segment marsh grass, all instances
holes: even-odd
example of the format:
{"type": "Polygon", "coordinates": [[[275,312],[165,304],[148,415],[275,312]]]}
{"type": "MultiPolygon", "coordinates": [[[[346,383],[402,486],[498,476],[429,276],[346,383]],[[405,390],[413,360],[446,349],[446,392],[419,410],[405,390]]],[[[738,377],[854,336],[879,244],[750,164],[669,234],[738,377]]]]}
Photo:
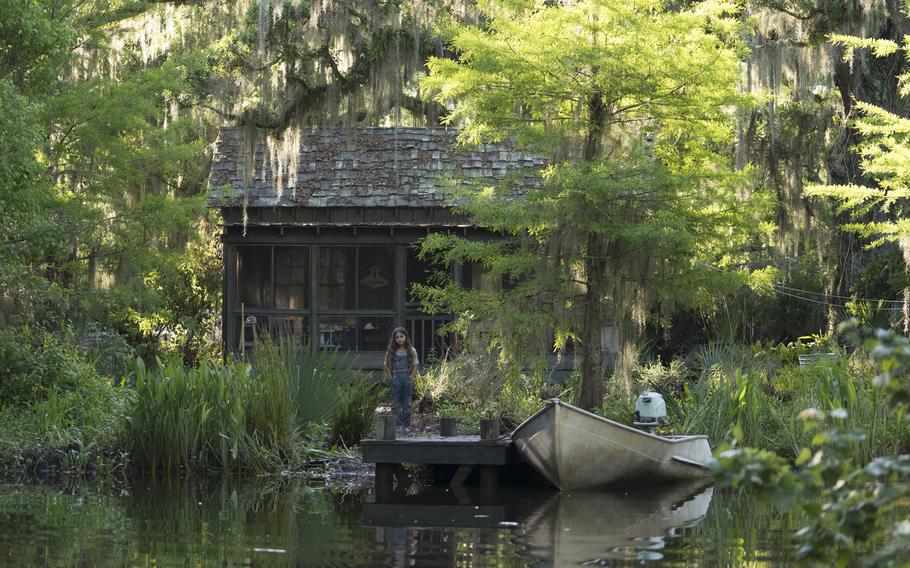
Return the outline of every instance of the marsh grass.
{"type": "Polygon", "coordinates": [[[846,413],[848,426],[865,428],[866,436],[856,444],[864,459],[893,454],[910,447],[910,433],[902,429],[894,411],[889,409],[879,389],[874,388],[873,379],[876,373],[865,352],[857,352],[850,356],[840,351],[837,357],[821,359],[804,368],[799,367],[796,356],[804,346],[733,346],[725,344],[711,344],[698,349],[684,360],[675,360],[669,365],[652,364],[639,370],[641,388],[655,390],[664,395],[671,420],[670,429],[677,433],[706,434],[714,447],[736,440],[738,444],[772,451],[791,459],[796,458],[802,448],[810,445],[812,434],[806,431],[800,413],[810,407],[827,412],[840,408],[846,413]]]}
{"type": "Polygon", "coordinates": [[[317,350],[287,338],[276,340],[256,337],[252,363],[231,361],[224,365],[204,361],[197,367],[186,367],[178,357],[164,361],[158,360],[152,369],[147,369],[140,359],[136,363],[134,398],[126,422],[127,443],[135,462],[140,468],[152,471],[185,469],[248,470],[259,472],[273,472],[292,467],[300,460],[303,442],[314,443],[303,433],[328,430],[342,406],[343,396],[352,385],[350,362],[346,355],[335,351],[317,350]]]}
{"type": "Polygon", "coordinates": [[[130,451],[135,463],[143,469],[172,471],[179,468],[192,469],[202,465],[227,470],[238,468],[251,461],[249,454],[252,445],[247,433],[247,409],[250,396],[254,389],[250,367],[244,364],[230,364],[224,367],[204,362],[197,368],[186,368],[177,356],[165,362],[158,359],[150,371],[140,359],[136,359],[135,396],[131,410],[127,417],[127,434],[130,451]]]}

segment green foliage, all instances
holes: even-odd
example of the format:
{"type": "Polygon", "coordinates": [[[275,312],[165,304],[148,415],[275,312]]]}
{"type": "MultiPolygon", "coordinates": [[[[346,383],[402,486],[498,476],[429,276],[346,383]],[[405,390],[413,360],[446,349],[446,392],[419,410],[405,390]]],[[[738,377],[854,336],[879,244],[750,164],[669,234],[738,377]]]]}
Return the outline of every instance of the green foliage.
{"type": "Polygon", "coordinates": [[[148,370],[139,358],[136,362],[136,382],[134,399],[127,415],[127,443],[135,463],[154,472],[160,468],[173,471],[179,468],[192,469],[204,466],[232,469],[255,462],[248,424],[248,412],[255,388],[249,366],[242,364],[232,364],[224,368],[205,362],[198,368],[185,368],[178,358],[163,362],[158,360],[152,370],[148,370]]]}
{"type": "Polygon", "coordinates": [[[89,344],[86,354],[87,358],[98,372],[105,376],[117,379],[125,379],[132,375],[134,362],[136,355],[135,351],[124,336],[116,333],[100,331],[96,328],[88,331],[88,335],[84,341],[89,344]]]}
{"type": "MultiPolygon", "coordinates": [[[[910,119],[868,101],[856,101],[857,114],[851,122],[860,137],[854,149],[860,156],[860,163],[865,179],[863,184],[826,185],[816,184],[807,188],[806,195],[832,198],[839,203],[842,210],[853,213],[855,221],[844,225],[844,229],[854,231],[871,240],[871,246],[877,246],[887,242],[898,242],[907,257],[907,239],[910,235],[910,223],[906,220],[907,200],[910,195],[910,168],[906,159],[910,146],[910,119]]],[[[831,40],[845,48],[843,57],[852,62],[855,50],[870,50],[875,57],[890,57],[900,50],[905,56],[909,48],[905,37],[901,40],[874,38],[861,38],[832,33],[831,40]]],[[[910,93],[910,74],[903,73],[888,79],[896,79],[901,96],[910,93]]]]}
{"type": "Polygon", "coordinates": [[[37,469],[63,471],[73,474],[112,473],[123,470],[129,460],[127,454],[117,449],[123,434],[123,417],[127,406],[129,394],[126,389],[115,387],[109,379],[93,375],[81,380],[75,388],[49,390],[44,397],[27,404],[5,405],[0,408],[0,469],[16,474],[37,469]]]}
{"type": "Polygon", "coordinates": [[[53,391],[76,390],[83,381],[94,378],[96,373],[89,363],[80,356],[72,343],[47,332],[29,327],[0,327],[0,369],[3,369],[3,377],[0,381],[0,406],[26,404],[45,399],[53,391]]]}
{"type": "Polygon", "coordinates": [[[288,389],[284,396],[288,403],[294,405],[293,420],[296,426],[304,427],[309,423],[330,424],[342,403],[343,390],[351,383],[353,373],[351,368],[352,362],[348,354],[337,350],[324,350],[286,338],[273,341],[263,337],[256,337],[254,349],[253,368],[257,375],[269,380],[284,381],[288,389]]]}
{"type": "Polygon", "coordinates": [[[418,397],[435,405],[438,415],[455,417],[459,420],[461,429],[478,432],[480,420],[498,416],[503,429],[510,430],[539,409],[544,394],[549,385],[541,371],[525,371],[513,364],[502,360],[492,351],[481,350],[464,352],[440,362],[438,366],[425,370],[422,374],[423,383],[418,390],[418,397]]]}
{"type": "Polygon", "coordinates": [[[144,289],[152,294],[150,305],[141,312],[134,312],[130,320],[136,327],[139,335],[146,337],[160,349],[181,353],[188,365],[200,359],[216,357],[221,354],[220,336],[212,332],[219,326],[223,269],[216,222],[211,214],[197,222],[198,231],[187,244],[185,252],[168,254],[158,266],[147,273],[144,279],[144,289]],[[165,343],[159,339],[166,332],[168,339],[165,343]]]}
{"type": "Polygon", "coordinates": [[[367,436],[375,424],[376,410],[386,392],[384,383],[377,380],[365,373],[356,373],[343,390],[339,407],[332,420],[330,443],[351,447],[358,444],[361,439],[367,436]]]}
{"type": "MultiPolygon", "coordinates": [[[[801,449],[793,468],[775,454],[751,449],[730,449],[720,452],[715,464],[717,482],[721,487],[751,488],[783,505],[801,507],[809,520],[796,534],[798,559],[809,565],[840,566],[854,565],[861,559],[872,565],[900,565],[910,560],[910,543],[905,522],[895,522],[890,514],[896,502],[907,494],[910,477],[910,455],[890,453],[870,459],[865,445],[868,432],[849,423],[850,413],[842,407],[827,412],[810,408],[801,413],[808,432],[813,434],[811,446],[801,449]]],[[[856,340],[862,340],[864,351],[882,368],[874,383],[886,396],[886,403],[893,408],[890,418],[906,431],[907,392],[910,351],[907,338],[882,329],[873,333],[848,325],[841,328],[856,340]]],[[[819,390],[842,390],[828,384],[819,390]]]]}
{"type": "Polygon", "coordinates": [[[496,185],[463,183],[458,201],[477,225],[515,237],[513,244],[469,244],[450,237],[434,237],[426,241],[423,254],[451,261],[480,261],[495,280],[500,274],[510,277],[514,286],[468,294],[454,287],[421,291],[424,300],[470,319],[483,320],[503,344],[531,344],[538,333],[558,338],[574,337],[582,370],[581,405],[598,407],[606,361],[599,349],[601,328],[612,322],[622,343],[618,377],[631,365],[625,354],[634,350],[635,326],[642,327],[652,309],[709,304],[716,293],[739,281],[737,276],[709,269],[704,260],[716,263],[755,226],[753,204],[740,201],[731,189],[744,178],[733,170],[725,148],[732,139],[730,107],[741,100],[736,94],[739,22],[725,6],[705,1],[696,8],[667,10],[650,2],[595,0],[573,3],[517,2],[506,5],[482,4],[480,23],[452,24],[446,33],[458,59],[430,58],[428,77],[421,83],[438,102],[452,108],[446,122],[460,127],[459,140],[466,145],[505,141],[549,157],[552,165],[539,172],[520,172],[540,175],[540,185],[518,191],[513,177],[496,185]]]}

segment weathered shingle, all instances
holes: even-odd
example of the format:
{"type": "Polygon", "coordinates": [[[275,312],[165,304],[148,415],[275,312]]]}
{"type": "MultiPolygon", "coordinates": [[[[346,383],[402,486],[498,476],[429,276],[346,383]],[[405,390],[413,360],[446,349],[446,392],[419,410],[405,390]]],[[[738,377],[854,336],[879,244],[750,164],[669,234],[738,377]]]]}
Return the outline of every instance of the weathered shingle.
{"type": "MultiPolygon", "coordinates": [[[[444,178],[469,179],[485,178],[493,182],[523,171],[536,172],[545,165],[541,157],[502,146],[488,145],[466,152],[453,148],[456,132],[452,130],[407,128],[349,128],[325,127],[311,132],[286,132],[283,140],[268,139],[261,134],[250,144],[246,130],[239,128],[222,128],[217,138],[209,181],[211,190],[210,205],[216,207],[251,207],[435,207],[449,205],[440,188],[444,178]],[[248,148],[254,148],[253,173],[246,175],[248,148]]],[[[519,185],[533,184],[534,176],[520,175],[519,185]]]]}

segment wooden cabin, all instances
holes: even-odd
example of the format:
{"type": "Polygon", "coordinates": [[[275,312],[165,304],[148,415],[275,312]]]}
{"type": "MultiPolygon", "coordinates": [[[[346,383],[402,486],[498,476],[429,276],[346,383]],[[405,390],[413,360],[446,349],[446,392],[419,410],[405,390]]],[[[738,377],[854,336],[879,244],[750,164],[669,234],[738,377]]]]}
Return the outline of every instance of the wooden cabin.
{"type": "MultiPolygon", "coordinates": [[[[353,351],[359,368],[380,369],[392,328],[404,325],[410,332],[424,362],[430,353],[443,354],[447,344],[435,331],[448,317],[428,315],[408,291],[413,283],[425,281],[432,268],[418,258],[415,243],[432,231],[455,231],[464,235],[485,236],[454,211],[442,188],[447,180],[504,180],[533,184],[544,161],[533,155],[490,144],[467,152],[454,149],[455,131],[442,129],[325,127],[308,131],[286,132],[280,141],[240,128],[222,128],[216,141],[209,182],[211,190],[210,206],[220,208],[223,218],[224,270],[223,337],[230,352],[245,352],[251,348],[254,332],[289,333],[305,341],[353,351]]],[[[452,275],[468,287],[493,286],[475,266],[455,266],[452,275]]]]}

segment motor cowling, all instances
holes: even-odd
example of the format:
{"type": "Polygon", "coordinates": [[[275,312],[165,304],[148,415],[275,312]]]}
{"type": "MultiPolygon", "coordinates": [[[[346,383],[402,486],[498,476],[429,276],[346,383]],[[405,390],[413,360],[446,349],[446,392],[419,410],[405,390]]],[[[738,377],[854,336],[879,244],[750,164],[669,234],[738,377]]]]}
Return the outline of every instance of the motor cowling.
{"type": "Polygon", "coordinates": [[[661,394],[654,392],[641,392],[638,397],[634,414],[635,419],[634,423],[636,426],[653,427],[659,426],[667,423],[666,404],[661,394]]]}

